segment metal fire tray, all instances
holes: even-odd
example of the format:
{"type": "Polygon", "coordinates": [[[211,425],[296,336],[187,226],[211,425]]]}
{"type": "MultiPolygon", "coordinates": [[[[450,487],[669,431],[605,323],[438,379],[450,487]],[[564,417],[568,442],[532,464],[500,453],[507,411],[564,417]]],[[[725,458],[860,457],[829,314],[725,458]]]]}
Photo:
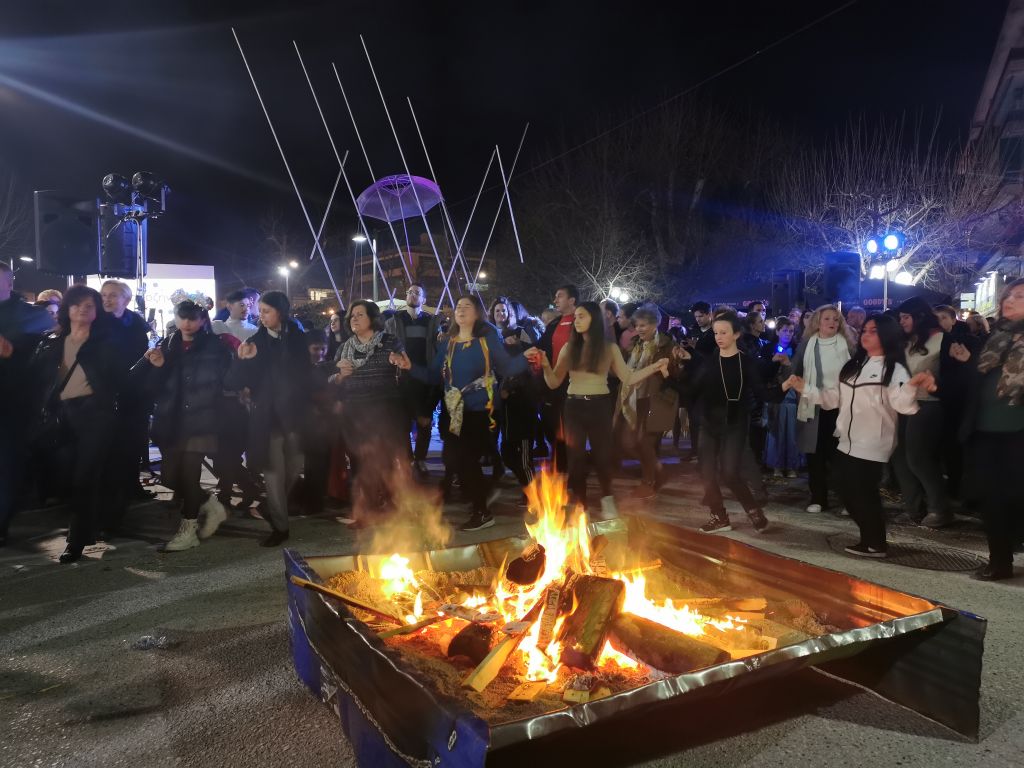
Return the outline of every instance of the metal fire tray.
{"type": "MultiPolygon", "coordinates": [[[[492,753],[556,734],[606,724],[653,707],[679,707],[681,713],[710,696],[733,695],[742,687],[812,666],[860,686],[974,739],[978,738],[980,679],[986,622],[983,618],[844,574],[766,552],[726,537],[708,536],[638,516],[591,524],[592,534],[607,534],[609,567],[616,569],[641,550],[669,565],[730,589],[780,600],[798,598],[840,631],[651,683],[595,701],[491,726],[463,705],[437,692],[340,602],[291,584],[289,575],[321,582],[342,571],[373,570],[383,555],[304,557],[292,549],[284,550],[290,635],[294,661],[300,680],[336,712],[362,766],[481,766],[492,753]]],[[[454,571],[499,564],[508,552],[514,557],[528,541],[519,537],[421,553],[406,553],[414,570],[454,571]]]]}

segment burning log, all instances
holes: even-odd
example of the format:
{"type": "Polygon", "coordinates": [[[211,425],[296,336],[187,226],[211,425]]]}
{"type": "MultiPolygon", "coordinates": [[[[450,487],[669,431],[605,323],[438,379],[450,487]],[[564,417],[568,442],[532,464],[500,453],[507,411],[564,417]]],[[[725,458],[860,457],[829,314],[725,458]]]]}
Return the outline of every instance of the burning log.
{"type": "Polygon", "coordinates": [[[489,653],[493,634],[492,627],[482,623],[470,623],[461,630],[451,641],[446,653],[449,658],[456,656],[466,656],[475,664],[479,664],[489,653]]]}
{"type": "Polygon", "coordinates": [[[625,587],[622,581],[585,575],[577,578],[573,586],[574,610],[565,620],[559,636],[562,646],[560,661],[567,666],[579,669],[593,669],[607,639],[611,622],[621,611],[625,598],[625,587]]]}
{"type": "Polygon", "coordinates": [[[505,573],[506,578],[513,583],[520,586],[533,586],[543,574],[546,562],[545,548],[540,544],[533,542],[523,550],[521,555],[510,562],[505,573]]]}
{"type": "Polygon", "coordinates": [[[607,577],[611,575],[607,565],[604,553],[608,544],[608,540],[605,535],[600,534],[592,538],[590,544],[590,552],[589,565],[594,575],[601,577],[607,577]]]}
{"type": "Polygon", "coordinates": [[[508,658],[519,645],[533,624],[538,618],[544,603],[540,599],[517,624],[521,625],[515,634],[509,634],[495,645],[488,654],[466,678],[462,683],[462,687],[481,692],[489,685],[498,674],[508,658]]]}
{"type": "Polygon", "coordinates": [[[611,623],[610,641],[613,648],[622,653],[637,659],[660,671],[671,674],[680,674],[693,671],[729,660],[730,656],[728,652],[652,621],[629,613],[620,613],[611,623]]]}

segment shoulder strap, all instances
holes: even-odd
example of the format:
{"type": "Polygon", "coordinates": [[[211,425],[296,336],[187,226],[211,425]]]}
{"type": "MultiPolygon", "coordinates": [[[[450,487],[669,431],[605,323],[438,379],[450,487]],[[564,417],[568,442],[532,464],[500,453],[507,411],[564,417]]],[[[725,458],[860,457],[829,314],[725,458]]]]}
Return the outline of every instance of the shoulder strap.
{"type": "Polygon", "coordinates": [[[79,362],[76,355],[76,358],[61,382],[59,385],[55,384],[51,389],[45,401],[48,404],[55,398],[59,397],[68,384],[71,377],[78,366],[79,362]]]}

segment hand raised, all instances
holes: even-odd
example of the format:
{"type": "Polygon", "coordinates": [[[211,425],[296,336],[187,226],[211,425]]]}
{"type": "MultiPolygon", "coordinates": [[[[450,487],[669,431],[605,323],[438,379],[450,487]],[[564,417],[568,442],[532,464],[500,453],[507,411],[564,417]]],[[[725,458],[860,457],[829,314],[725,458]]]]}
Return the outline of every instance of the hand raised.
{"type": "Polygon", "coordinates": [[[242,360],[254,359],[257,355],[257,348],[255,344],[247,342],[240,345],[237,351],[238,358],[242,360]]]}
{"type": "Polygon", "coordinates": [[[165,356],[162,349],[160,347],[156,347],[145,352],[145,357],[152,366],[159,368],[165,364],[165,356]]]}
{"type": "Polygon", "coordinates": [[[949,353],[950,357],[960,362],[964,363],[969,361],[971,357],[971,354],[967,347],[959,343],[954,343],[950,345],[949,353]]]}

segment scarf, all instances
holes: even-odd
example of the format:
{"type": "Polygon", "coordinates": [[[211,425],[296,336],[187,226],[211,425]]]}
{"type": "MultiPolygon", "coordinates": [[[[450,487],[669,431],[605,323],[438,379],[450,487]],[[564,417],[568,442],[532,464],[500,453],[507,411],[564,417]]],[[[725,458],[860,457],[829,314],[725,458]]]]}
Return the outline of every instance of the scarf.
{"type": "MultiPolygon", "coordinates": [[[[452,363],[457,342],[453,339],[449,341],[443,372],[445,382],[444,401],[450,417],[449,432],[456,436],[460,436],[465,412],[464,394],[479,389],[485,389],[487,393],[486,410],[488,414],[490,429],[494,429],[496,425],[493,415],[494,407],[494,390],[495,378],[491,371],[489,349],[485,338],[481,337],[475,340],[480,343],[484,359],[485,369],[484,374],[461,388],[453,386],[452,363]]],[[[467,348],[473,343],[460,343],[467,348]]]]}
{"type": "Polygon", "coordinates": [[[1001,368],[996,390],[998,397],[1008,399],[1012,406],[1024,405],[1024,319],[1013,322],[1005,319],[998,322],[995,330],[985,345],[981,353],[978,365],[979,372],[986,373],[996,368],[1001,368]]]}
{"type": "MultiPolygon", "coordinates": [[[[850,358],[850,352],[844,336],[837,334],[830,339],[821,340],[817,335],[810,337],[804,353],[804,379],[807,387],[818,389],[831,389],[837,387],[839,374],[843,366],[850,358]],[[813,364],[808,366],[808,354],[813,364]]],[[[804,422],[814,420],[817,408],[805,397],[801,397],[798,402],[797,413],[797,420],[804,422]]]]}
{"type": "Polygon", "coordinates": [[[367,342],[363,343],[354,335],[347,340],[340,350],[338,360],[349,360],[356,370],[362,367],[377,348],[382,346],[382,342],[384,333],[378,330],[367,342]],[[354,357],[356,352],[360,352],[363,356],[359,358],[354,357]]]}
{"type": "MultiPolygon", "coordinates": [[[[639,425],[638,402],[642,395],[647,397],[648,391],[647,385],[652,377],[643,382],[627,387],[623,387],[620,393],[622,414],[630,428],[636,430],[639,425]]],[[[658,348],[661,335],[656,331],[654,337],[649,341],[645,342],[640,340],[634,346],[626,366],[632,371],[639,370],[650,364],[658,348]]]]}

